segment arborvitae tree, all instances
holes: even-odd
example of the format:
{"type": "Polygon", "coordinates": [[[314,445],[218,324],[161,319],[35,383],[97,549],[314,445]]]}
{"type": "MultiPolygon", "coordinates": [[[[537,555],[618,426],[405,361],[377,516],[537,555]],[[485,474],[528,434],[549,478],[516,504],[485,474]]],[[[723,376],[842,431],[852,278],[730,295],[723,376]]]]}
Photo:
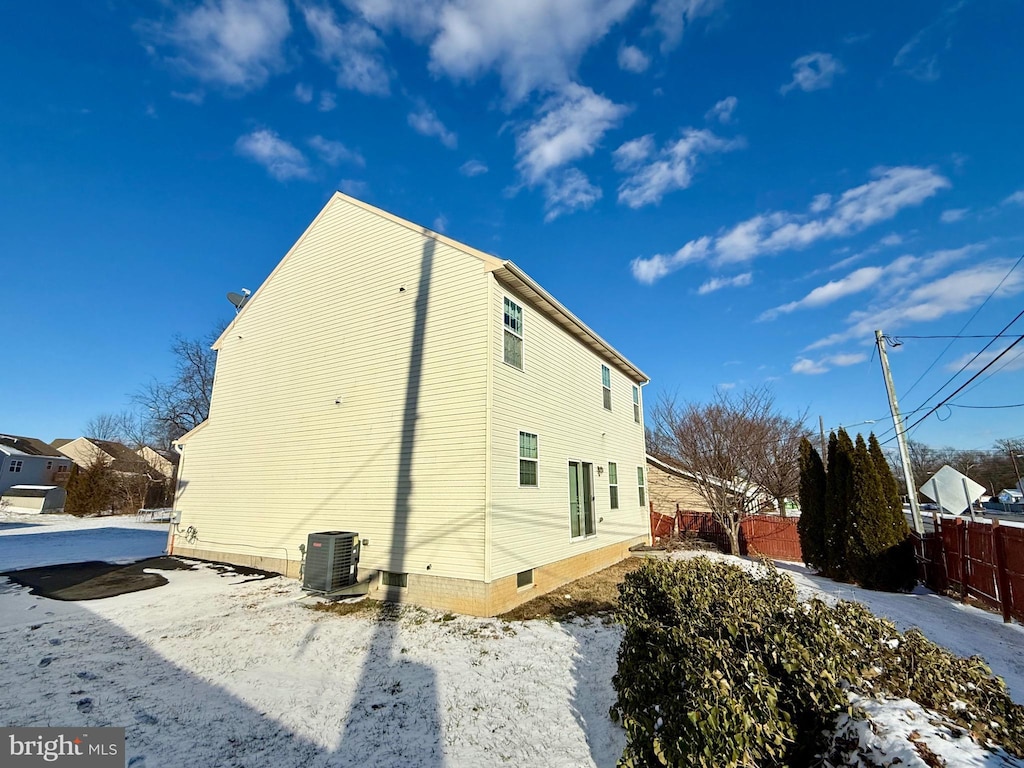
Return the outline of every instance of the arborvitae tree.
{"type": "Polygon", "coordinates": [[[905,517],[901,508],[897,511],[893,509],[877,471],[875,461],[862,437],[858,434],[854,462],[853,503],[850,509],[847,532],[847,550],[849,561],[849,573],[858,583],[867,588],[894,591],[911,589],[914,583],[913,550],[905,517]]]}
{"type": "Polygon", "coordinates": [[[880,479],[884,495],[890,510],[902,516],[903,512],[903,505],[898,483],[896,479],[876,437],[873,432],[869,434],[868,450],[880,479]]]}
{"type": "Polygon", "coordinates": [[[798,523],[798,530],[804,562],[809,566],[824,571],[826,566],[825,549],[825,520],[826,474],[822,459],[808,439],[804,438],[800,442],[799,455],[800,483],[799,488],[799,498],[801,513],[798,523]]]}
{"type": "Polygon", "coordinates": [[[825,509],[825,557],[826,573],[834,579],[843,580],[848,578],[846,545],[847,541],[847,520],[852,499],[854,445],[845,430],[840,427],[839,432],[830,434],[825,509]]]}
{"type": "Polygon", "coordinates": [[[103,461],[97,458],[87,467],[83,469],[74,464],[66,486],[67,496],[65,503],[65,512],[72,515],[81,516],[92,515],[109,508],[115,488],[112,471],[103,461]]]}

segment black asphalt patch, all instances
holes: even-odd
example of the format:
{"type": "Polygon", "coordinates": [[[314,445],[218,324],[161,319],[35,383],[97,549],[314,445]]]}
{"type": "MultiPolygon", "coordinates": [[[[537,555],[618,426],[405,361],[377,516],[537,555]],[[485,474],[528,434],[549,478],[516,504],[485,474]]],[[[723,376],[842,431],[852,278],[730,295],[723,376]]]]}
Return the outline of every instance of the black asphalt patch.
{"type": "Polygon", "coordinates": [[[145,569],[168,570],[194,570],[196,566],[173,557],[152,558],[127,565],[119,565],[96,561],[81,563],[56,565],[9,572],[4,575],[15,583],[30,588],[31,594],[63,601],[79,601],[99,599],[160,587],[168,583],[166,578],[157,573],[145,573],[145,569]]]}
{"type": "Polygon", "coordinates": [[[13,582],[29,588],[31,594],[61,601],[80,601],[100,599],[159,587],[169,583],[160,573],[146,573],[147,570],[195,570],[200,563],[206,565],[225,577],[249,577],[240,583],[277,578],[279,574],[248,567],[193,559],[186,560],[174,557],[156,557],[125,565],[118,565],[98,561],[48,566],[8,572],[3,574],[13,582]]]}

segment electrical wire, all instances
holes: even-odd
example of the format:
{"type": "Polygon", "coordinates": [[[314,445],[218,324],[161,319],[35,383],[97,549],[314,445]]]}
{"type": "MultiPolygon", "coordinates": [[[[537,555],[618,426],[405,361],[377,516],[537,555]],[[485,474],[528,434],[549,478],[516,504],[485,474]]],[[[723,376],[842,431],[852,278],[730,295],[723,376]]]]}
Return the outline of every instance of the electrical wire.
{"type": "MultiPolygon", "coordinates": [[[[909,395],[946,353],[957,339],[982,310],[1024,259],[1024,252],[1021,255],[992,291],[961,328],[956,337],[951,338],[949,342],[933,361],[910,387],[903,394],[904,398],[909,395]]],[[[961,368],[958,372],[945,383],[939,389],[923,402],[922,406],[934,397],[965,369],[961,368]]],[[[1002,334],[1008,326],[999,332],[1002,334]]],[[[987,347],[991,345],[994,337],[987,347]]],[[[1016,321],[1016,317],[1010,324],[1016,321]]]]}
{"type": "Polygon", "coordinates": [[[1024,407],[1024,403],[1001,405],[993,405],[989,406],[983,405],[967,405],[951,403],[949,406],[954,408],[975,409],[1000,409],[1024,407]]]}
{"type": "MultiPolygon", "coordinates": [[[[930,410],[925,415],[903,430],[903,434],[907,433],[918,425],[966,388],[970,384],[979,377],[1018,344],[1024,340],[1024,335],[1021,335],[1011,344],[1002,351],[956,390],[935,406],[930,410]]],[[[898,436],[895,435],[884,442],[889,443],[898,436]]]]}

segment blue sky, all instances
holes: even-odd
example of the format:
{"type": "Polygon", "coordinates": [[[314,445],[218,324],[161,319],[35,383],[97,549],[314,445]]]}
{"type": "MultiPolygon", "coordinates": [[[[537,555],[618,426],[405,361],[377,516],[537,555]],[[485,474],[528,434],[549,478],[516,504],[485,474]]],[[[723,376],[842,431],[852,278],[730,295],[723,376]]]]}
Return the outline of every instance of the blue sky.
{"type": "MultiPolygon", "coordinates": [[[[910,336],[995,334],[1022,309],[1024,265],[1010,271],[1024,250],[1023,57],[1016,32],[1024,27],[1024,4],[1007,0],[947,2],[762,3],[751,0],[523,0],[501,3],[490,0],[225,0],[57,4],[47,0],[7,7],[0,38],[0,252],[5,300],[0,430],[48,439],[78,436],[90,417],[127,408],[131,393],[151,378],[169,375],[171,336],[199,337],[232,314],[224,292],[258,286],[336,188],[516,263],[649,374],[648,409],[662,392],[704,401],[717,389],[771,385],[783,410],[823,416],[826,427],[887,418],[888,409],[873,340],[875,327],[905,341],[890,356],[903,409],[915,410],[987,342],[980,339],[934,340],[910,336]]],[[[914,431],[915,439],[967,448],[989,446],[996,438],[1024,436],[1024,408],[943,408],[914,431]]],[[[953,405],[994,406],[1024,402],[1024,343],[987,371],[953,405]]],[[[1014,339],[1000,339],[945,390],[950,392],[1014,339]]]]}

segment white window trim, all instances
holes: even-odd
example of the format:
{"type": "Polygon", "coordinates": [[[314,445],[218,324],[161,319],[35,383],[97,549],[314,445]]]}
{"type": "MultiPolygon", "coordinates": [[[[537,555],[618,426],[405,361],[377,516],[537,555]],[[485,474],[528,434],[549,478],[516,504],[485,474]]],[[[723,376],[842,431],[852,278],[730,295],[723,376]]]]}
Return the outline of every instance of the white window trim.
{"type": "Polygon", "coordinates": [[[637,465],[637,477],[638,483],[637,487],[638,491],[638,506],[643,509],[649,508],[649,497],[647,492],[646,477],[646,470],[644,466],[637,465]],[[640,489],[643,489],[643,501],[640,500],[640,489]],[[639,482],[642,477],[643,483],[639,482]]]}
{"type": "Polygon", "coordinates": [[[636,424],[641,424],[642,420],[642,410],[640,392],[640,387],[636,385],[633,385],[633,392],[634,420],[636,424]]]}
{"type": "Polygon", "coordinates": [[[537,490],[540,486],[539,462],[540,446],[539,432],[528,429],[519,429],[516,434],[517,458],[516,466],[518,486],[519,488],[537,490]],[[521,453],[521,444],[520,442],[522,434],[534,435],[537,441],[537,458],[533,459],[528,457],[523,457],[521,453]],[[524,461],[533,461],[536,467],[536,477],[537,481],[535,485],[522,485],[522,475],[519,462],[524,461]]]}
{"type": "Polygon", "coordinates": [[[14,473],[21,473],[23,466],[23,460],[19,460],[11,459],[9,466],[9,472],[14,473]]]}
{"type": "Polygon", "coordinates": [[[602,384],[602,405],[605,410],[612,411],[612,398],[611,375],[611,368],[603,363],[601,366],[602,384]],[[608,374],[608,383],[606,387],[604,383],[605,377],[604,375],[607,370],[608,374]],[[605,404],[605,392],[607,392],[607,404],[605,404]]]}
{"type": "MultiPolygon", "coordinates": [[[[567,456],[563,465],[568,473],[568,462],[577,462],[581,464],[589,464],[592,468],[591,482],[595,485],[592,489],[594,494],[592,507],[592,511],[594,523],[594,533],[589,535],[584,532],[580,536],[572,537],[572,528],[570,519],[568,542],[574,543],[597,538],[599,534],[598,528],[597,499],[596,480],[595,476],[597,464],[588,459],[584,459],[572,456],[567,456]]],[[[564,477],[566,509],[569,509],[571,505],[571,499],[569,493],[568,475],[564,477]]],[[[585,531],[585,524],[582,529],[585,531]]]]}
{"type": "Polygon", "coordinates": [[[502,301],[502,358],[503,364],[519,371],[525,372],[525,338],[526,314],[524,305],[517,299],[508,294],[503,294],[502,301]],[[519,339],[521,343],[521,366],[517,366],[509,362],[505,359],[504,348],[504,335],[506,332],[511,333],[519,339]],[[506,300],[511,302],[519,308],[521,316],[521,332],[517,333],[506,326],[504,320],[504,303],[506,300]]]}
{"type": "Polygon", "coordinates": [[[615,461],[608,461],[607,464],[609,495],[609,510],[614,511],[621,508],[621,496],[618,496],[616,506],[611,506],[611,492],[610,490],[613,486],[618,491],[621,485],[618,476],[618,466],[619,462],[615,461]],[[616,481],[613,485],[611,481],[612,478],[610,469],[613,464],[616,468],[616,481]]]}

